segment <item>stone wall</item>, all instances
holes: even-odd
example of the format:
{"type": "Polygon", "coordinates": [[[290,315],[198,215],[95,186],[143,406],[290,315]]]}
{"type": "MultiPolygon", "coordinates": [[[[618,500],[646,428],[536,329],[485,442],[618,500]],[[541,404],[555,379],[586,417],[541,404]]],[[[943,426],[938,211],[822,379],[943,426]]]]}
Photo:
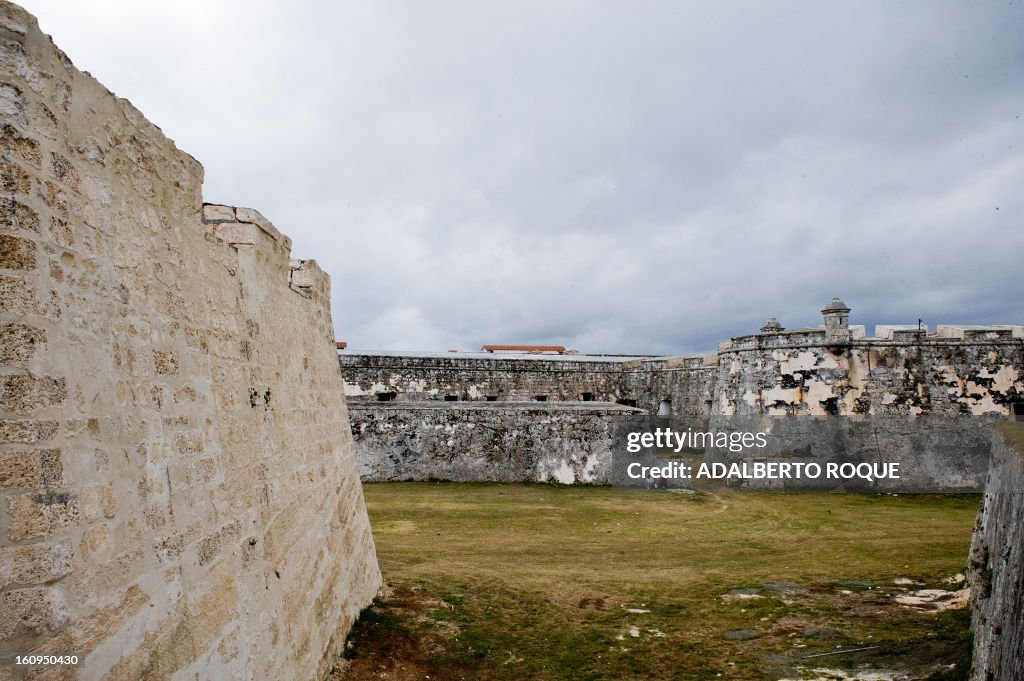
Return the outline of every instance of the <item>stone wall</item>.
{"type": "Polygon", "coordinates": [[[361,476],[368,481],[422,480],[584,483],[608,483],[613,433],[611,427],[613,417],[641,413],[641,410],[613,404],[589,403],[546,403],[478,402],[362,403],[354,400],[350,406],[353,436],[358,447],[361,476]]]}
{"type": "Polygon", "coordinates": [[[81,669],[47,678],[124,679],[217,678],[322,678],[354,618],[376,593],[380,578],[356,467],[332,337],[328,279],[312,261],[290,261],[290,242],[254,210],[201,204],[202,168],[132,107],[73,66],[23,9],[0,1],[0,142],[3,157],[0,220],[0,652],[77,653],[85,658],[81,669]]]}
{"type": "Polygon", "coordinates": [[[346,394],[350,397],[375,397],[392,393],[394,401],[431,401],[435,400],[486,401],[489,397],[496,401],[533,401],[540,395],[551,401],[582,401],[586,392],[596,401],[614,401],[623,396],[619,392],[620,359],[595,358],[553,355],[512,357],[507,355],[482,353],[367,353],[339,351],[339,361],[346,380],[346,394]]]}
{"type": "Polygon", "coordinates": [[[939,334],[928,335],[926,331],[898,331],[887,337],[853,339],[840,342],[829,341],[823,329],[807,329],[738,338],[724,343],[720,349],[714,413],[726,416],[754,413],[770,415],[866,415],[870,414],[949,415],[1010,414],[1010,404],[1024,401],[1024,330],[1019,327],[980,329],[942,327],[939,334]]]}
{"type": "Polygon", "coordinates": [[[477,353],[371,353],[339,351],[339,362],[346,381],[346,394],[351,398],[386,399],[398,402],[445,401],[537,401],[538,397],[555,402],[593,401],[625,404],[655,412],[667,401],[675,413],[698,418],[706,417],[712,400],[717,358],[690,357],[643,358],[637,357],[573,355],[521,355],[477,353]]]}
{"type": "MultiPolygon", "coordinates": [[[[1024,326],[941,326],[930,334],[927,326],[880,326],[869,339],[863,326],[849,326],[849,308],[836,298],[823,311],[823,326],[785,331],[774,319],[766,323],[761,333],[724,341],[715,355],[700,357],[628,357],[600,355],[527,355],[475,353],[375,353],[340,350],[338,355],[349,396],[369,410],[374,402],[391,405],[374,416],[379,421],[393,420],[398,431],[406,432],[415,418],[402,413],[426,404],[455,404],[500,401],[527,403],[541,399],[567,403],[619,403],[638,408],[648,415],[674,416],[680,429],[768,432],[773,446],[756,454],[774,457],[797,455],[825,461],[895,461],[915,471],[893,491],[978,490],[986,476],[993,424],[1005,416],[1024,415],[1024,326]]],[[[397,467],[402,457],[381,461],[387,450],[356,438],[362,472],[387,470],[386,478],[420,477],[421,471],[397,467]]],[[[485,455],[470,438],[460,456],[474,460],[485,455]]],[[[561,456],[537,439],[535,457],[561,456]]],[[[736,460],[739,455],[710,449],[711,460],[736,460]]],[[[569,437],[583,447],[589,425],[569,437]]],[[[444,418],[476,418],[477,412],[462,410],[444,418]]],[[[521,473],[532,480],[532,469],[521,473]]],[[[570,422],[561,427],[569,434],[570,422]]]]}
{"type": "Polygon", "coordinates": [[[1024,423],[1003,423],[994,440],[992,464],[982,509],[973,539],[970,557],[970,579],[972,594],[974,642],[972,681],[998,681],[1024,678],[1024,576],[1024,451],[1024,423]]]}

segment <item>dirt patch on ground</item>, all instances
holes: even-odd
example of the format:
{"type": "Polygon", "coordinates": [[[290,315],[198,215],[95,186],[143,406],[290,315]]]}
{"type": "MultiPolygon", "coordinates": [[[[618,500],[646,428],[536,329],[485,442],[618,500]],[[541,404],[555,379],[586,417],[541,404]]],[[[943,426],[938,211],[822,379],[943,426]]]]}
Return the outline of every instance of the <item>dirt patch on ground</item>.
{"type": "Polygon", "coordinates": [[[455,669],[441,670],[429,663],[430,658],[458,639],[458,628],[452,623],[434,619],[431,615],[440,611],[451,610],[454,606],[423,591],[399,585],[385,585],[369,608],[364,611],[350,633],[344,659],[339,661],[327,681],[420,681],[427,679],[434,681],[468,681],[475,677],[464,670],[455,669]]]}

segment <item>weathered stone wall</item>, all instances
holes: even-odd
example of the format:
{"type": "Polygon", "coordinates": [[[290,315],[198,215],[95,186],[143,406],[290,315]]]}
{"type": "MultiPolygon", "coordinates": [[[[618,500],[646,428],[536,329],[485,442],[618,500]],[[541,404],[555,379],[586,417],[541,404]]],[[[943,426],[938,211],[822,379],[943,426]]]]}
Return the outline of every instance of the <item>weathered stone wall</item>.
{"type": "MultiPolygon", "coordinates": [[[[785,331],[772,319],[759,334],[722,342],[718,354],[706,357],[514,356],[477,353],[338,353],[349,396],[361,400],[389,400],[377,419],[393,419],[401,432],[410,427],[401,410],[449,399],[448,405],[489,400],[533,401],[540,395],[557,402],[623,402],[652,415],[672,416],[694,430],[768,432],[774,448],[757,453],[771,457],[797,454],[819,460],[896,461],[912,467],[916,475],[892,489],[904,491],[930,489],[962,490],[979,489],[986,473],[993,423],[1014,411],[1024,412],[1024,326],[942,327],[930,335],[926,327],[878,327],[875,338],[865,338],[864,328],[847,324],[849,309],[836,299],[826,310],[823,327],[785,331]],[[827,423],[832,416],[845,417],[841,423],[827,423]],[[785,421],[789,416],[811,417],[785,421]]],[[[377,470],[385,450],[357,440],[357,450],[364,475],[377,470]]],[[[394,458],[385,465],[388,478],[405,476],[394,458]]],[[[735,460],[737,455],[709,450],[714,459],[735,460]]],[[[461,456],[478,459],[484,452],[470,447],[461,456]]],[[[536,441],[537,456],[546,456],[544,439],[536,441]]],[[[586,429],[571,436],[578,443],[585,441],[586,429]]],[[[452,419],[470,412],[452,412],[452,419]]]]}
{"type": "Polygon", "coordinates": [[[339,353],[339,360],[346,383],[346,394],[350,397],[374,397],[382,393],[395,393],[395,401],[430,401],[456,398],[460,401],[484,401],[489,396],[499,401],[532,401],[541,395],[552,401],[580,401],[585,393],[591,393],[595,401],[614,401],[624,396],[619,393],[620,360],[590,359],[557,356],[511,358],[506,356],[490,356],[483,353],[430,354],[426,353],[356,353],[344,351],[339,353]]]}
{"type": "Polygon", "coordinates": [[[0,652],[80,653],[85,664],[60,678],[105,679],[310,679],[322,676],[357,613],[374,595],[380,579],[357,471],[332,338],[328,279],[312,261],[289,261],[290,242],[253,210],[201,205],[202,168],[132,107],[76,68],[37,28],[34,18],[12,4],[0,1],[0,142],[3,156],[0,242],[0,652]]]}
{"type": "Polygon", "coordinates": [[[713,398],[717,366],[706,358],[636,358],[605,356],[513,356],[476,353],[362,353],[345,350],[338,353],[348,397],[362,480],[552,481],[566,483],[608,483],[612,447],[611,434],[615,417],[633,413],[656,413],[667,408],[700,424],[706,421],[713,398]]]}
{"type": "Polygon", "coordinates": [[[361,403],[354,400],[350,406],[353,436],[359,449],[360,473],[367,481],[417,480],[588,483],[608,483],[611,460],[613,417],[641,413],[641,410],[613,404],[589,403],[543,403],[480,402],[361,403]]]}
{"type": "Polygon", "coordinates": [[[706,417],[713,397],[713,382],[717,375],[714,357],[629,358],[609,356],[529,356],[488,355],[483,353],[362,353],[339,351],[339,361],[346,383],[346,394],[352,398],[372,398],[387,397],[398,402],[442,401],[446,399],[461,401],[536,401],[540,395],[552,402],[594,401],[616,403],[622,401],[656,413],[663,402],[669,402],[674,413],[698,418],[706,417]]]}
{"type": "Polygon", "coordinates": [[[620,380],[624,386],[623,393],[635,396],[638,407],[650,413],[687,419],[695,425],[705,424],[711,415],[718,373],[718,355],[712,356],[651,358],[628,363],[623,366],[620,380]]]}
{"type": "Polygon", "coordinates": [[[962,330],[959,337],[932,335],[910,331],[896,332],[893,337],[852,340],[841,343],[829,343],[824,330],[806,330],[742,337],[723,344],[720,350],[714,413],[729,416],[740,414],[795,415],[911,414],[960,415],[1009,414],[1011,403],[1024,401],[1024,340],[1012,328],[983,330],[962,330]]]}
{"type": "Polygon", "coordinates": [[[970,580],[972,592],[974,643],[972,681],[1010,681],[1024,678],[1024,556],[1021,551],[1024,546],[1024,423],[1003,423],[994,439],[991,469],[979,521],[974,533],[970,557],[970,580]]]}

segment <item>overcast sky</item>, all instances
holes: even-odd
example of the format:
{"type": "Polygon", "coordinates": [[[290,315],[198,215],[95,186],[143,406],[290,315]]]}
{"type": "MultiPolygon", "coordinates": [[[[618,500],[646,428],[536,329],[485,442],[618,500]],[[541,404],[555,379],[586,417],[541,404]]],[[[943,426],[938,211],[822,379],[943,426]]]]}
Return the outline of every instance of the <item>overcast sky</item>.
{"type": "Polygon", "coordinates": [[[805,2],[501,2],[153,1],[23,0],[75,64],[129,100],[206,168],[205,200],[257,208],[294,241],[292,257],[315,258],[332,277],[336,337],[360,349],[476,349],[483,343],[556,343],[591,352],[691,353],[713,350],[719,339],[755,332],[769,315],[788,327],[820,325],[820,308],[834,295],[852,306],[851,323],[1024,323],[1022,264],[1024,241],[1024,3],[951,1],[805,2]]]}

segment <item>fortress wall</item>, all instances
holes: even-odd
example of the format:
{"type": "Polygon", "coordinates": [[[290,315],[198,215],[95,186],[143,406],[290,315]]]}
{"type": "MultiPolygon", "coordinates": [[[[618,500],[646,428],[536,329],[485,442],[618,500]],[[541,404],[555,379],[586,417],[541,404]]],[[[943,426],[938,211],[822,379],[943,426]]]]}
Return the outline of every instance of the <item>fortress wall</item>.
{"type": "Polygon", "coordinates": [[[658,414],[666,401],[669,415],[685,419],[696,427],[706,423],[711,413],[718,373],[718,357],[713,355],[708,357],[671,357],[645,360],[623,367],[621,380],[624,387],[623,392],[636,396],[638,407],[651,414],[658,414]]]}
{"type": "Polygon", "coordinates": [[[39,30],[33,17],[11,3],[0,2],[0,246],[0,652],[79,653],[85,660],[75,679],[259,678],[322,679],[356,614],[373,598],[380,580],[356,466],[329,315],[329,281],[313,261],[290,261],[290,241],[254,210],[201,204],[202,168],[129,104],[80,71],[39,30]]]}
{"type": "Polygon", "coordinates": [[[488,395],[500,401],[533,401],[538,395],[545,395],[549,401],[581,401],[585,392],[592,393],[594,401],[613,402],[622,397],[620,382],[620,362],[576,360],[554,356],[539,358],[517,358],[468,356],[452,353],[448,356],[412,356],[343,352],[339,352],[339,361],[345,380],[347,397],[375,399],[378,394],[394,392],[396,401],[442,401],[447,397],[457,397],[459,401],[485,401],[488,395]]]}
{"type": "MultiPolygon", "coordinates": [[[[937,489],[966,491],[982,489],[988,469],[994,428],[1024,399],[1024,343],[1007,329],[971,332],[959,338],[928,336],[915,330],[896,331],[895,337],[831,342],[822,329],[736,338],[721,349],[714,408],[710,424],[713,429],[770,433],[769,447],[757,455],[782,458],[797,456],[818,462],[846,460],[900,462],[902,480],[873,482],[870,489],[903,492],[937,489]]],[[[748,455],[715,450],[708,455],[725,460],[741,459],[748,455]]]]}
{"type": "Polygon", "coordinates": [[[531,357],[484,356],[455,353],[441,355],[352,353],[346,350],[338,353],[345,382],[362,480],[548,481],[566,483],[606,483],[611,462],[611,434],[618,416],[658,412],[664,401],[668,401],[675,416],[689,416],[696,425],[706,421],[718,368],[706,358],[596,359],[553,356],[531,357]],[[635,401],[636,409],[614,403],[619,400],[635,401]],[[542,394],[548,401],[535,401],[542,394]]]}
{"type": "Polygon", "coordinates": [[[943,338],[908,332],[894,340],[868,339],[836,344],[827,342],[824,331],[774,334],[736,339],[721,351],[714,412],[726,416],[756,413],[771,415],[840,415],[921,414],[982,416],[989,414],[1009,415],[1012,403],[1024,401],[1024,339],[1014,337],[1008,329],[970,332],[964,338],[943,338]]]}
{"type": "MultiPolygon", "coordinates": [[[[391,405],[374,413],[375,425],[381,432],[389,420],[404,434],[416,420],[401,410],[484,401],[488,395],[525,404],[542,394],[567,404],[578,403],[586,390],[599,402],[629,401],[650,416],[666,412],[691,428],[772,433],[773,450],[761,453],[778,457],[797,451],[824,460],[872,455],[927,471],[902,491],[932,487],[967,490],[980,488],[987,469],[993,424],[1016,410],[1024,412],[1024,328],[1005,326],[979,327],[941,327],[938,335],[927,335],[914,327],[882,327],[881,338],[864,338],[863,328],[843,325],[830,327],[767,332],[723,342],[718,354],[707,357],[602,358],[545,356],[522,358],[468,356],[460,353],[438,355],[338,353],[353,405],[368,411],[375,405],[391,405]],[[375,401],[382,392],[394,402],[375,401]],[[851,417],[832,424],[830,416],[851,417]],[[458,402],[442,401],[451,394],[458,402]]],[[[418,459],[392,455],[382,441],[356,438],[362,473],[370,479],[421,478],[423,473],[401,464],[418,459]]],[[[486,444],[470,438],[461,451],[450,450],[445,456],[486,457],[486,444]]],[[[548,456],[548,442],[542,438],[534,442],[538,456],[548,456]]],[[[570,437],[580,443],[585,441],[588,423],[570,437]]],[[[711,451],[731,461],[735,454],[711,451]]],[[[452,422],[467,411],[452,411],[452,422]]]]}
{"type": "Polygon", "coordinates": [[[992,464],[979,521],[974,533],[969,563],[972,594],[974,644],[971,680],[978,681],[1024,678],[1024,619],[1020,616],[1024,606],[1024,557],[1021,552],[1024,541],[1024,423],[1004,423],[994,438],[992,464]]]}
{"type": "Polygon", "coordinates": [[[611,462],[613,418],[642,413],[637,409],[612,404],[435,402],[405,403],[391,402],[383,404],[353,404],[351,408],[352,430],[359,454],[361,476],[368,481],[411,480],[589,483],[608,483],[611,462]]]}
{"type": "Polygon", "coordinates": [[[456,397],[460,401],[486,401],[489,395],[499,401],[534,401],[542,395],[552,402],[582,402],[586,393],[595,402],[635,401],[638,407],[656,413],[663,401],[668,400],[675,414],[705,419],[713,396],[713,382],[717,375],[714,358],[693,357],[596,359],[547,356],[524,358],[467,356],[459,353],[438,356],[359,353],[341,351],[339,361],[346,383],[346,395],[356,401],[377,401],[378,395],[392,393],[395,402],[444,401],[446,397],[456,397]]]}

